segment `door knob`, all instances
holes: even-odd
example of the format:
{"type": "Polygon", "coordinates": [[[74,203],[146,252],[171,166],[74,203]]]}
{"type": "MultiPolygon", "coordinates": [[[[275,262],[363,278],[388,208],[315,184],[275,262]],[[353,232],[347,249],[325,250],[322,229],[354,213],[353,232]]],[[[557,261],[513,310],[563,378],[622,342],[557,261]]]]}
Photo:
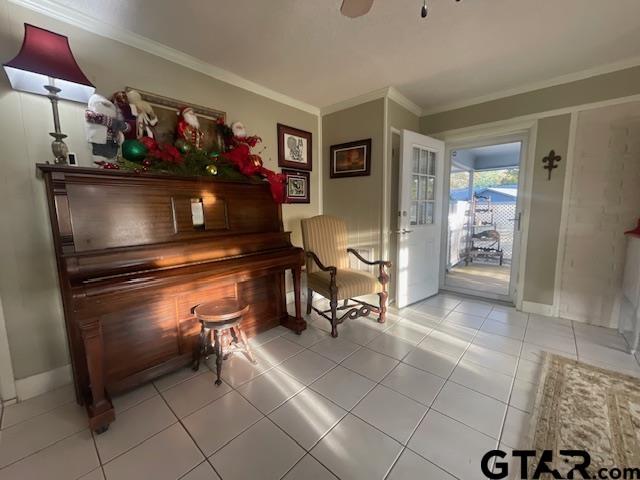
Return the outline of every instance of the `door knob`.
{"type": "Polygon", "coordinates": [[[412,230],[404,228],[400,229],[402,230],[397,230],[396,233],[401,234],[408,234],[412,232],[412,230]]]}

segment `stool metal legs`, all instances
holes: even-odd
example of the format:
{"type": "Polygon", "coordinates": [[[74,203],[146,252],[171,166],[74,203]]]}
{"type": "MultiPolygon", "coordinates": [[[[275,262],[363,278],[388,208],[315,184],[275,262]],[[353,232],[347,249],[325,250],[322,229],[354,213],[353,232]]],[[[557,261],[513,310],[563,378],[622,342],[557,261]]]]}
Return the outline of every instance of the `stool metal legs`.
{"type": "Polygon", "coordinates": [[[194,353],[193,368],[194,372],[199,369],[201,356],[206,358],[211,349],[208,340],[207,330],[209,330],[213,338],[213,351],[216,356],[216,379],[215,384],[218,385],[222,384],[221,375],[223,360],[227,359],[228,355],[234,351],[241,350],[252,364],[257,364],[245,333],[238,323],[221,329],[211,328],[206,328],[204,323],[201,321],[201,330],[199,336],[199,344],[194,353]],[[223,344],[227,330],[230,334],[232,339],[231,343],[227,342],[229,347],[233,344],[235,348],[231,348],[225,353],[223,344]]]}
{"type": "Polygon", "coordinates": [[[245,333],[239,325],[233,328],[232,331],[236,329],[241,338],[244,348],[246,354],[248,358],[253,364],[257,364],[257,362],[252,352],[250,347],[245,333]]]}
{"type": "Polygon", "coordinates": [[[223,358],[222,345],[221,338],[221,332],[217,330],[213,330],[214,338],[214,349],[216,356],[216,372],[217,378],[215,382],[216,385],[220,385],[222,383],[220,378],[221,374],[223,358]]]}
{"type": "Polygon", "coordinates": [[[195,356],[192,368],[195,372],[199,370],[201,356],[206,356],[207,352],[207,348],[206,335],[204,324],[201,324],[201,330],[199,336],[199,344],[197,350],[196,348],[195,356]]]}

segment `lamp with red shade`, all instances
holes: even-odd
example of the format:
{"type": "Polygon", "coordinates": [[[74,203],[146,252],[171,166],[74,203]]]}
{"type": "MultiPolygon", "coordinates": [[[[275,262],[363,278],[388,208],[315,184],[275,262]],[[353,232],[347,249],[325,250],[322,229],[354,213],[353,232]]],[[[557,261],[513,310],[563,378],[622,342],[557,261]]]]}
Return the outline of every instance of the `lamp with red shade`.
{"type": "Polygon", "coordinates": [[[67,37],[29,24],[25,24],[25,34],[21,49],[17,56],[3,66],[13,89],[30,93],[47,96],[51,101],[54,120],[54,132],[49,133],[55,139],[52,143],[52,150],[57,164],[67,164],[68,149],[63,140],[67,136],[61,132],[58,109],[58,100],[62,99],[86,103],[96,89],[80,69],[72,54],[67,37]]]}

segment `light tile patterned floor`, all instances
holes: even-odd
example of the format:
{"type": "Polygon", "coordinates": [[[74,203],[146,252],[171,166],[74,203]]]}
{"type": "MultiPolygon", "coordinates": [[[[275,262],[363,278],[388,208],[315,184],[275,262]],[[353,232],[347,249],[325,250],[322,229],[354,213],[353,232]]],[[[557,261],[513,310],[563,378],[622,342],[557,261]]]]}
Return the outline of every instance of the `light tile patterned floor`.
{"type": "Polygon", "coordinates": [[[487,451],[499,445],[504,449],[522,448],[537,386],[542,352],[546,350],[640,377],[640,367],[633,357],[625,353],[626,343],[615,331],[557,319],[524,314],[504,306],[445,294],[400,311],[391,308],[387,324],[379,325],[372,319],[359,319],[341,326],[339,339],[330,339],[328,322],[316,316],[308,317],[310,328],[299,337],[279,326],[251,340],[260,364],[254,367],[241,356],[232,357],[224,364],[224,384],[215,388],[209,362],[197,374],[186,368],[114,399],[118,418],[104,435],[94,435],[87,429],[84,411],[74,403],[71,386],[3,409],[0,436],[0,480],[41,478],[98,480],[157,479],[177,480],[293,479],[449,479],[474,480],[481,478],[479,459],[487,451]]]}

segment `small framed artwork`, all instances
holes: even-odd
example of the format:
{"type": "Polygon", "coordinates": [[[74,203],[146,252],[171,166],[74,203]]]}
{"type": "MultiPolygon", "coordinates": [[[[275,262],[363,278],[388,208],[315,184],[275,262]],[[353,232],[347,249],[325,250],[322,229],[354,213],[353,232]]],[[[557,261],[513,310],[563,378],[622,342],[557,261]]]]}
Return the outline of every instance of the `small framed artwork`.
{"type": "Polygon", "coordinates": [[[335,178],[361,176],[366,176],[370,175],[371,167],[371,147],[372,143],[371,138],[337,145],[330,146],[330,177],[335,178]]]}
{"type": "Polygon", "coordinates": [[[285,176],[285,199],[286,203],[310,203],[310,173],[285,169],[282,169],[282,172],[285,176]]]}
{"type": "Polygon", "coordinates": [[[312,171],[312,133],[277,123],[278,143],[278,166],[299,170],[312,171]]]}

